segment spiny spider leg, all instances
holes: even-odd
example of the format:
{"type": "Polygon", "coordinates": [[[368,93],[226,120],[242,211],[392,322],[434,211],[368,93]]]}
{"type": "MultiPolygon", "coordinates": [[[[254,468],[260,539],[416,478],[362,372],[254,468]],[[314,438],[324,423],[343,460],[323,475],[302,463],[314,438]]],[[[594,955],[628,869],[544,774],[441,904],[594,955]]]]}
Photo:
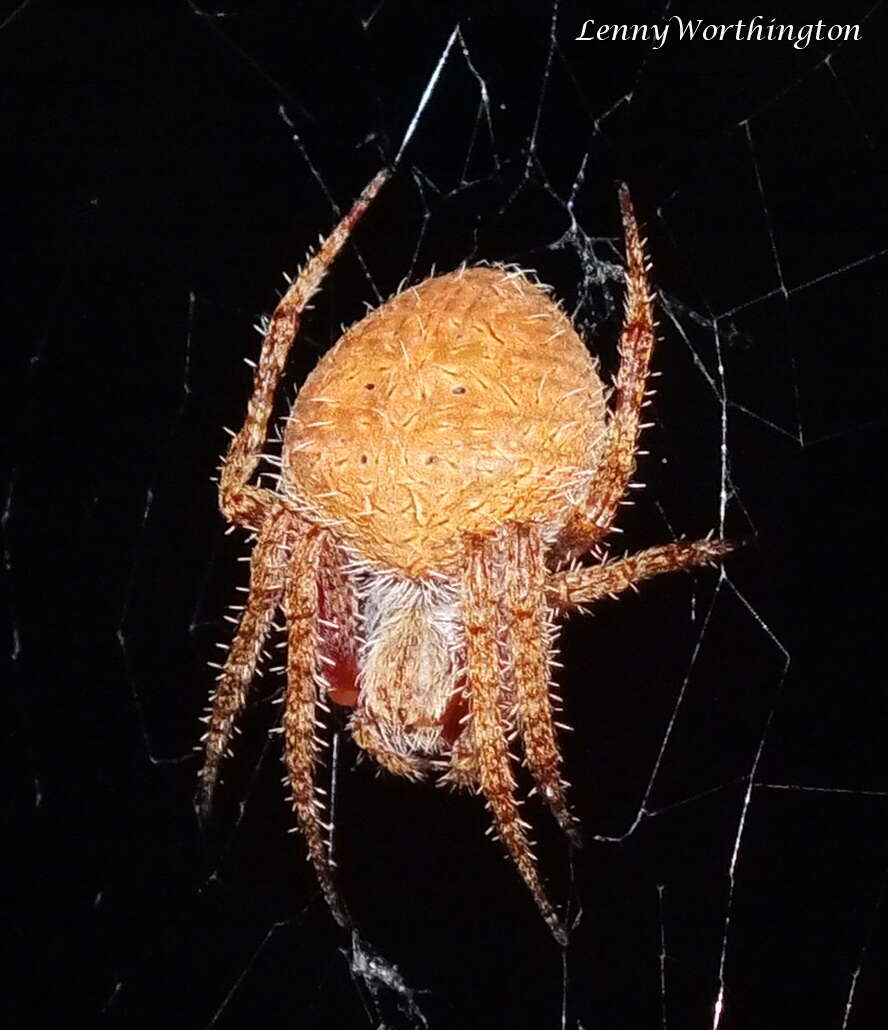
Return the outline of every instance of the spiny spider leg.
{"type": "Polygon", "coordinates": [[[283,723],[285,760],[299,828],[306,842],[308,853],[327,904],[340,926],[348,926],[349,920],[335,887],[331,866],[329,838],[330,829],[321,820],[322,801],[317,795],[315,772],[318,751],[324,746],[315,733],[319,694],[325,685],[320,680],[318,627],[319,609],[318,585],[323,542],[322,534],[315,529],[303,529],[293,544],[290,573],[286,587],[284,604],[287,626],[287,683],[284,700],[283,723]]]}
{"type": "Polygon", "coordinates": [[[499,557],[496,538],[472,537],[465,540],[465,557],[462,582],[462,616],[465,632],[466,674],[470,707],[470,729],[473,734],[477,756],[480,787],[493,814],[494,826],[532,894],[543,917],[559,944],[567,946],[567,934],[542,885],[520,813],[506,736],[507,731],[500,705],[502,682],[496,630],[499,557]]]}
{"type": "Polygon", "coordinates": [[[250,564],[250,582],[247,601],[212,698],[205,743],[205,759],[199,774],[198,807],[202,817],[208,816],[221,762],[226,751],[236,719],[245,706],[248,690],[254,678],[260,654],[282,594],[289,557],[287,531],[292,515],[281,510],[267,519],[260,530],[250,564]]]}
{"type": "Polygon", "coordinates": [[[383,168],[365,188],[350,210],[307,262],[281,299],[270,319],[254,378],[254,385],[243,426],[232,440],[222,468],[219,491],[220,507],[228,522],[257,529],[270,507],[281,502],[269,491],[248,484],[260,460],[276,392],[289,350],[298,332],[303,310],[320,285],[330,265],[348,238],[352,230],[390,175],[390,170],[383,168]]]}
{"type": "Polygon", "coordinates": [[[645,254],[628,188],[624,185],[620,190],[620,203],[624,232],[627,264],[625,310],[619,347],[620,363],[615,382],[615,397],[613,413],[608,426],[604,450],[595,474],[584,511],[577,514],[565,530],[564,540],[574,552],[588,550],[610,530],[622,498],[630,483],[635,470],[636,449],[655,333],[645,254]]]}
{"type": "Polygon", "coordinates": [[[561,762],[552,715],[550,688],[551,627],[548,616],[546,592],[547,580],[544,545],[538,528],[533,526],[518,526],[508,531],[506,560],[503,568],[507,579],[504,619],[510,636],[517,712],[525,758],[541,796],[572,843],[577,846],[581,843],[575,817],[570,813],[565,792],[566,785],[561,776],[561,762]]]}
{"type": "Polygon", "coordinates": [[[714,563],[738,547],[738,542],[721,539],[703,539],[691,542],[681,541],[651,548],[593,566],[581,566],[550,574],[547,586],[548,601],[551,605],[564,612],[613,596],[642,581],[664,573],[688,569],[701,565],[714,563]]]}

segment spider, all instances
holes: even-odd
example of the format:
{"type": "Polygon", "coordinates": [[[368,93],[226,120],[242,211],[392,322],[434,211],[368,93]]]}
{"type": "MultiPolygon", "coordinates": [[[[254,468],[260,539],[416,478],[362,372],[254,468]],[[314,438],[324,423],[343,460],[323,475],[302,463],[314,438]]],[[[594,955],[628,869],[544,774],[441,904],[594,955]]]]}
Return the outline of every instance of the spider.
{"type": "Polygon", "coordinates": [[[510,741],[518,736],[536,790],[572,843],[579,843],[578,824],[568,805],[553,712],[551,671],[556,619],[653,576],[716,561],[734,546],[721,538],[675,542],[591,565],[576,562],[607,536],[631,481],[655,333],[644,252],[627,187],[619,191],[627,260],[625,317],[619,344],[620,362],[610,407],[594,361],[570,321],[544,288],[516,267],[468,266],[404,289],[346,331],[308,377],[286,421],[277,490],[250,484],[262,456],[276,391],[303,312],[354,227],[392,172],[383,168],[291,283],[267,325],[244,425],[231,441],[218,481],[220,508],[226,520],[255,534],[247,599],[210,704],[198,796],[201,813],[208,814],[221,763],[279,608],[286,622],[286,678],[282,724],[286,767],[295,814],[324,897],[340,925],[351,925],[333,877],[329,832],[315,773],[321,750],[319,714],[330,702],[351,708],[349,727],[356,744],[386,770],[415,780],[435,774],[441,783],[483,794],[499,836],[558,943],[566,944],[567,931],[540,878],[517,795],[510,741]]]}

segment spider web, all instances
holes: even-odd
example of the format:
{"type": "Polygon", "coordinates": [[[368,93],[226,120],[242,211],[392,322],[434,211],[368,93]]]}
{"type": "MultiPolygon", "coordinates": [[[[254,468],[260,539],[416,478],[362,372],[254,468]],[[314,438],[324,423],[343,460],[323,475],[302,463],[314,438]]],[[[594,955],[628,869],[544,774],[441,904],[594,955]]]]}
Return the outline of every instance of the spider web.
{"type": "Polygon", "coordinates": [[[874,471],[884,407],[878,297],[888,269],[880,42],[888,29],[885,5],[846,5],[841,21],[860,25],[860,41],[819,43],[577,42],[584,19],[646,25],[711,16],[702,8],[640,4],[608,12],[557,2],[523,14],[466,12],[383,2],[374,5],[170,5],[164,14],[66,12],[64,39],[51,5],[23,2],[0,21],[11,86],[7,107],[17,180],[5,191],[25,278],[8,303],[21,345],[12,351],[8,480],[2,519],[12,694],[8,735],[17,764],[10,810],[22,860],[14,882],[16,960],[23,971],[9,1005],[20,1021],[80,1012],[102,1026],[238,1027],[271,1015],[308,1027],[608,1027],[875,1027],[885,1004],[888,767],[884,691],[877,680],[874,471]],[[587,844],[572,856],[542,810],[528,806],[547,883],[577,921],[566,956],[559,953],[510,865],[487,839],[479,801],[375,776],[334,718],[326,767],[340,880],[358,930],[343,936],[320,900],[281,788],[275,676],[262,680],[227,769],[215,827],[202,833],[192,813],[197,727],[231,604],[245,580],[243,537],[224,535],[209,478],[248,397],[257,313],[272,307],[275,276],[294,267],[376,170],[398,156],[398,168],[319,294],[290,363],[297,384],[346,325],[398,287],[469,260],[515,261],[552,285],[611,374],[623,298],[615,183],[628,180],[647,232],[661,306],[657,388],[634,507],[625,509],[612,554],[715,530],[749,541],[720,571],[669,577],[564,627],[561,679],[570,724],[564,755],[587,844]]]}

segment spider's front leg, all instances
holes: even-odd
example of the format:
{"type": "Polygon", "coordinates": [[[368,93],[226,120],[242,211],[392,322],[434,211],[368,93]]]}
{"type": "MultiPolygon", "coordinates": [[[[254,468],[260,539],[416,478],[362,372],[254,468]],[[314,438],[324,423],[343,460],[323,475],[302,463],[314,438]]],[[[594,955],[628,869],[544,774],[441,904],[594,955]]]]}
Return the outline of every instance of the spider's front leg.
{"type": "Polygon", "coordinates": [[[290,552],[288,530],[292,517],[287,511],[280,510],[271,514],[263,523],[251,558],[249,591],[247,601],[212,697],[205,738],[205,759],[199,774],[197,805],[201,816],[206,818],[209,814],[222,760],[226,752],[236,720],[245,706],[248,690],[255,676],[260,655],[282,594],[290,552]]]}
{"type": "Polygon", "coordinates": [[[319,583],[323,577],[322,564],[327,543],[323,532],[313,528],[302,534],[293,547],[292,570],[286,586],[284,607],[287,623],[287,683],[284,701],[283,725],[285,757],[297,820],[319,883],[329,908],[340,925],[348,926],[348,917],[334,884],[329,836],[331,829],[321,818],[323,799],[319,797],[315,780],[315,769],[318,751],[325,745],[316,735],[318,700],[327,687],[320,668],[319,627],[320,610],[319,583]]]}
{"type": "Polygon", "coordinates": [[[549,574],[546,590],[549,604],[563,612],[589,605],[608,597],[613,597],[638,583],[664,573],[689,569],[706,564],[713,564],[738,547],[738,542],[722,539],[704,539],[691,542],[681,541],[651,548],[593,566],[580,566],[549,574]]]}
{"type": "Polygon", "coordinates": [[[551,684],[552,636],[555,630],[550,621],[547,594],[548,575],[545,560],[545,549],[538,527],[526,525],[509,529],[506,539],[506,559],[502,569],[506,582],[503,615],[512,654],[516,709],[526,762],[533,776],[537,790],[574,846],[581,844],[576,818],[569,811],[565,790],[567,785],[561,776],[561,761],[552,714],[551,684]]]}
{"type": "Polygon", "coordinates": [[[531,892],[542,915],[559,944],[566,946],[567,933],[557,913],[548,898],[540,879],[515,794],[516,784],[512,770],[507,738],[509,727],[504,717],[500,700],[502,681],[497,633],[498,615],[499,571],[502,566],[500,543],[496,538],[474,537],[466,540],[462,592],[462,616],[465,632],[466,673],[470,722],[467,728],[473,735],[480,787],[492,812],[495,826],[506,848],[531,892]]]}
{"type": "Polygon", "coordinates": [[[624,185],[620,191],[620,204],[624,230],[627,265],[625,311],[619,346],[620,363],[615,382],[615,400],[602,455],[584,509],[575,515],[564,531],[562,541],[566,549],[577,553],[591,549],[611,528],[621,500],[631,482],[635,469],[636,450],[652,352],[655,339],[655,330],[645,254],[628,188],[624,185]]]}
{"type": "Polygon", "coordinates": [[[289,351],[299,327],[301,314],[348,235],[390,174],[387,169],[378,173],[286,292],[271,317],[262,348],[244,424],[231,443],[220,475],[219,496],[221,511],[231,523],[252,528],[259,534],[252,560],[249,597],[213,696],[206,737],[205,760],[199,776],[198,806],[202,814],[208,814],[220,766],[237,717],[246,702],[247,691],[255,673],[260,653],[283,590],[288,531],[296,518],[282,498],[268,490],[253,486],[249,482],[260,460],[278,383],[289,351]]]}
{"type": "Polygon", "coordinates": [[[253,391],[242,428],[233,438],[223,464],[219,488],[220,507],[228,522],[257,529],[271,508],[282,503],[271,491],[250,485],[249,481],[256,470],[266,438],[275,395],[289,351],[298,332],[302,313],[319,286],[330,265],[348,238],[352,230],[390,175],[389,169],[382,169],[365,188],[350,210],[306,264],[287,290],[270,318],[255,373],[253,391]]]}

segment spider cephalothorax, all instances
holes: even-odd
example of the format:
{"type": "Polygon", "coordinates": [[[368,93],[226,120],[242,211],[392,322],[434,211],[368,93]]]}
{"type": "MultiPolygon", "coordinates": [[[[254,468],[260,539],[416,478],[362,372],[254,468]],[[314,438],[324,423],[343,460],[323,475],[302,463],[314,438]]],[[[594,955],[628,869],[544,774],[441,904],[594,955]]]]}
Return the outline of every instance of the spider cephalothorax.
{"type": "Polygon", "coordinates": [[[287,625],[287,677],[283,721],[285,755],[297,818],[326,899],[340,922],[348,920],[333,881],[321,802],[315,784],[317,710],[330,701],[353,708],[350,725],[355,742],[384,768],[414,779],[435,772],[445,784],[472,788],[485,795],[497,831],[559,942],[567,935],[541,884],[520,814],[507,738],[517,734],[538,791],[572,841],[577,839],[575,821],[568,808],[552,711],[550,675],[555,617],[657,574],[712,561],[731,549],[724,540],[673,543],[600,564],[565,566],[565,558],[588,552],[608,533],[632,474],[654,332],[642,246],[626,188],[620,193],[627,252],[627,300],[612,410],[608,410],[595,363],[561,308],[522,270],[496,266],[464,268],[405,289],[349,329],[309,376],[294,405],[284,435],[280,484],[277,492],[249,485],[264,446],[274,395],[303,310],[339,249],[388,176],[384,170],[369,186],[289,288],[269,322],[244,426],[231,443],[220,481],[220,507],[228,520],[256,531],[248,600],[212,700],[201,784],[202,806],[208,807],[220,764],[276,611],[282,609],[287,625]]]}

